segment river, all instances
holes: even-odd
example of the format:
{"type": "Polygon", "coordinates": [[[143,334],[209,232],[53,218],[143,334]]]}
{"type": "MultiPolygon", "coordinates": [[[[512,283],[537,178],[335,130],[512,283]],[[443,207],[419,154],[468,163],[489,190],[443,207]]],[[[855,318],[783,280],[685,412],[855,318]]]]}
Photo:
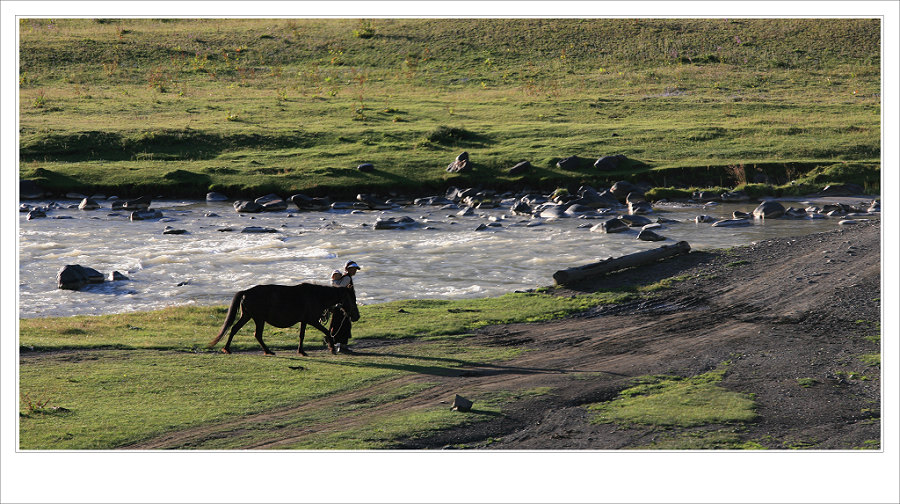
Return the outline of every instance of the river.
{"type": "MultiPolygon", "coordinates": [[[[94,315],[156,309],[176,305],[225,305],[236,291],[264,283],[293,284],[306,281],[327,284],[331,272],[352,258],[363,267],[354,279],[360,305],[412,298],[464,298],[494,296],[553,284],[552,274],[557,270],[686,240],[694,250],[725,248],[764,239],[837,229],[839,218],[816,220],[782,218],[755,222],[751,226],[722,228],[693,222],[700,213],[726,219],[735,210],[750,212],[759,203],[659,206],[647,217],[674,219],[657,232],[668,239],[659,243],[636,240],[637,230],[607,235],[588,229],[601,220],[573,218],[551,220],[510,215],[509,201],[495,209],[475,210],[474,216],[460,217],[455,210],[431,206],[408,206],[386,211],[354,211],[237,213],[229,202],[154,200],[152,208],[162,211],[163,219],[130,222],[128,211],[113,211],[105,200],[100,210],[84,211],[73,208],[51,209],[47,218],[28,220],[20,213],[18,235],[19,317],[94,315]],[[66,264],[81,264],[107,275],[115,269],[129,279],[91,285],[79,291],[57,289],[57,272],[66,264]],[[373,225],[378,217],[411,217],[418,224],[412,229],[375,230],[373,225]],[[272,229],[275,233],[242,233],[248,225],[272,229]],[[185,234],[163,234],[166,227],[184,230],[185,234]],[[482,223],[495,226],[475,230],[482,223]]],[[[784,205],[799,208],[833,199],[782,200],[784,205]]],[[[48,205],[50,201],[29,201],[30,205],[48,205]]],[[[872,196],[851,201],[868,202],[872,196]]],[[[78,201],[61,201],[66,206],[78,201]]]]}

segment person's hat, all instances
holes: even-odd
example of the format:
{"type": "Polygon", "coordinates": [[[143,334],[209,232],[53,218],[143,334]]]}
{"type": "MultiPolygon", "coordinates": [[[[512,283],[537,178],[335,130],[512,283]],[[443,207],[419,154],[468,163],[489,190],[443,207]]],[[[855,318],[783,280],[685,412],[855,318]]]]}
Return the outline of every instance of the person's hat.
{"type": "Polygon", "coordinates": [[[347,262],[344,267],[346,271],[348,268],[352,268],[361,269],[361,268],[356,262],[351,260],[352,261],[347,261],[347,262]]]}
{"type": "Polygon", "coordinates": [[[334,269],[331,275],[334,276],[335,274],[339,275],[343,275],[343,273],[338,269],[334,269]]]}

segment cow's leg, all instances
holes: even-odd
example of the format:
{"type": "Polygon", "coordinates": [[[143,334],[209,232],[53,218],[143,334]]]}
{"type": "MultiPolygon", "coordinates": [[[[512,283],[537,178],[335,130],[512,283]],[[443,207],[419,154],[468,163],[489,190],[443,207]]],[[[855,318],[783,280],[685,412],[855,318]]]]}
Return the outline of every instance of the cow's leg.
{"type": "Polygon", "coordinates": [[[328,347],[331,353],[335,355],[336,351],[334,345],[334,341],[332,336],[326,327],[317,321],[309,321],[309,325],[321,331],[325,335],[325,339],[328,347]]]}
{"type": "Polygon", "coordinates": [[[231,329],[225,345],[222,350],[223,353],[230,354],[230,345],[234,336],[250,319],[249,315],[248,317],[242,310],[242,314],[239,320],[235,323],[231,329]]]}
{"type": "Polygon", "coordinates": [[[265,355],[276,355],[264,344],[262,337],[265,321],[261,319],[254,319],[256,325],[255,336],[258,342],[264,350],[265,355]]]}
{"type": "Polygon", "coordinates": [[[299,339],[299,343],[297,353],[303,356],[308,356],[303,350],[303,342],[305,334],[306,326],[306,322],[301,322],[300,328],[299,339]]]}

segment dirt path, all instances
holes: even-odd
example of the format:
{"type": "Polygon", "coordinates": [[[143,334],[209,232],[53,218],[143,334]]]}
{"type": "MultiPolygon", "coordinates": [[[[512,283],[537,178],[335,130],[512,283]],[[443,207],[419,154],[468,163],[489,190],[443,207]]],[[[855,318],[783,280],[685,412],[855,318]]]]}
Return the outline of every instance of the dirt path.
{"type": "MultiPolygon", "coordinates": [[[[488,391],[550,387],[553,392],[509,405],[498,418],[453,429],[425,439],[410,440],[397,446],[405,450],[456,447],[500,449],[610,449],[646,447],[673,435],[673,431],[591,424],[585,405],[611,399],[635,377],[651,374],[695,375],[719,368],[725,360],[731,362],[722,386],[754,395],[760,420],[735,435],[769,448],[845,449],[876,446],[880,436],[880,367],[868,367],[858,356],[879,351],[879,344],[870,337],[880,333],[880,224],[867,222],[832,232],[763,242],[718,253],[699,252],[612,275],[558,292],[561,296],[626,285],[646,285],[672,276],[682,279],[647,299],[619,306],[599,308],[564,320],[534,324],[514,324],[484,328],[474,336],[479,344],[515,345],[530,349],[514,361],[457,369],[444,376],[411,376],[307,404],[173,433],[128,448],[136,449],[191,448],[218,437],[235,436],[254,425],[278,422],[312,408],[334,408],[401,385],[427,381],[439,384],[411,397],[358,414],[341,415],[325,424],[273,430],[268,438],[256,436],[243,447],[251,449],[288,447],[309,435],[359,426],[378,413],[439,406],[455,393],[474,395],[488,391]],[[797,379],[811,379],[815,385],[802,388],[797,379]]],[[[368,353],[390,352],[390,348],[371,342],[360,342],[358,350],[368,353]]]]}

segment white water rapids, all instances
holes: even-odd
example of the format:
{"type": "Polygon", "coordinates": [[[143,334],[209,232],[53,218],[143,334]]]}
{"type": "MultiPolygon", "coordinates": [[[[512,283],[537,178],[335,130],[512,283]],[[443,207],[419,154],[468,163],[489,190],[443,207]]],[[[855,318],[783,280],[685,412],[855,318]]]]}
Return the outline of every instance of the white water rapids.
{"type": "MultiPolygon", "coordinates": [[[[107,201],[100,210],[51,209],[47,218],[27,220],[25,212],[19,215],[19,311],[20,317],[94,315],[156,309],[174,305],[226,305],[236,291],[264,283],[294,284],[306,281],[328,284],[330,272],[352,258],[363,267],[354,279],[360,304],[415,298],[447,299],[493,296],[552,284],[554,271],[686,240],[694,250],[731,247],[763,239],[837,229],[839,218],[812,220],[785,218],[754,222],[753,226],[716,228],[693,221],[700,213],[726,219],[735,210],[750,212],[759,203],[659,207],[649,218],[661,216],[678,221],[655,231],[668,239],[660,243],[635,240],[637,230],[613,234],[590,232],[589,227],[601,220],[570,218],[551,220],[510,215],[509,204],[494,209],[476,210],[473,216],[459,217],[456,210],[416,206],[384,211],[275,212],[249,215],[236,213],[230,202],[153,201],[152,208],[162,211],[164,219],[131,222],[126,211],[111,211],[107,201]],[[108,276],[114,269],[129,277],[126,281],[108,281],[72,291],[57,288],[57,272],[68,263],[88,266],[108,276]],[[410,216],[420,225],[413,229],[375,230],[373,224],[380,217],[410,216]],[[271,228],[278,232],[257,234],[240,232],[249,225],[271,228]],[[166,226],[186,230],[185,234],[162,234],[166,226]],[[480,223],[501,225],[476,231],[480,223]]],[[[823,204],[823,200],[797,200],[783,205],[803,208],[810,203],[823,204]]],[[[37,201],[31,205],[47,205],[49,201],[37,201]]]]}

